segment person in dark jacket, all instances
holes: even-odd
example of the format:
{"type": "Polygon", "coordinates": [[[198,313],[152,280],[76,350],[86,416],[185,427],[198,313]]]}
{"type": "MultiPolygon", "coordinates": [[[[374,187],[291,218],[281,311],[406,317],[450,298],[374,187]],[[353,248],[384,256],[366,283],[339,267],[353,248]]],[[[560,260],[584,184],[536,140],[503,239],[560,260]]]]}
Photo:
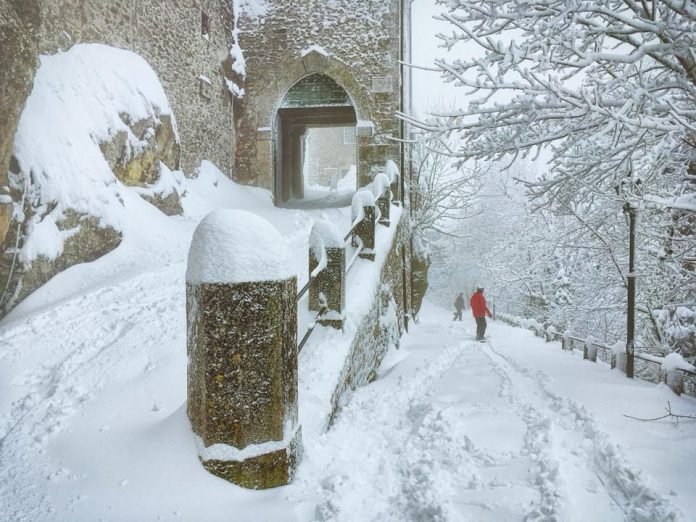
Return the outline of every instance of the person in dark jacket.
{"type": "Polygon", "coordinates": [[[483,294],[484,290],[480,285],[470,299],[470,306],[477,325],[476,340],[482,341],[484,338],[487,325],[485,316],[493,318],[492,314],[488,308],[483,294]]]}
{"type": "Polygon", "coordinates": [[[460,292],[456,298],[454,302],[455,313],[454,314],[453,320],[457,320],[462,321],[462,312],[465,306],[464,298],[462,293],[460,292]]]}

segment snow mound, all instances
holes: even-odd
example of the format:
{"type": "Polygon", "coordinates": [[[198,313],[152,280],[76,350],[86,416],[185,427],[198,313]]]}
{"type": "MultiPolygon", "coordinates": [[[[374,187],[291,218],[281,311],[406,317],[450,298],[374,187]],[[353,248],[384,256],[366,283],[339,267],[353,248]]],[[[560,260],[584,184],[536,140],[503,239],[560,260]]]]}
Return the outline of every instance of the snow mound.
{"type": "Polygon", "coordinates": [[[326,221],[317,221],[314,225],[311,231],[309,241],[310,248],[316,251],[320,251],[326,248],[339,248],[343,246],[343,241],[337,228],[333,223],[326,221]]]}
{"type": "Polygon", "coordinates": [[[683,370],[692,372],[696,372],[696,367],[686,362],[682,356],[676,352],[672,352],[665,357],[661,364],[662,371],[669,372],[677,370],[683,370]]]}
{"type": "Polygon", "coordinates": [[[353,195],[351,207],[352,209],[352,219],[354,223],[358,220],[361,220],[364,216],[364,207],[375,206],[375,199],[371,190],[367,189],[361,189],[353,195]]]}
{"type": "Polygon", "coordinates": [[[399,168],[393,160],[388,160],[385,165],[385,172],[392,183],[398,180],[400,176],[399,168]]]}
{"type": "Polygon", "coordinates": [[[193,284],[210,283],[235,283],[257,281],[282,280],[295,275],[288,269],[290,265],[286,245],[280,234],[268,221],[253,213],[241,210],[222,210],[211,211],[199,224],[194,233],[189,251],[186,281],[193,284]]]}
{"type": "Polygon", "coordinates": [[[385,191],[389,190],[390,185],[390,181],[386,173],[380,172],[375,177],[372,183],[372,187],[373,195],[377,198],[381,197],[385,192],[385,191]]]}
{"type": "MultiPolygon", "coordinates": [[[[28,264],[40,255],[52,260],[62,252],[65,234],[59,233],[55,224],[64,218],[66,210],[97,217],[102,225],[121,231],[127,218],[129,202],[124,196],[124,186],[116,179],[99,145],[124,132],[127,145],[131,151],[139,151],[144,145],[143,140],[134,134],[127,123],[150,119],[158,121],[164,114],[171,119],[175,135],[177,131],[173,114],[165,93],[155,73],[143,58],[131,52],[100,44],[78,44],[68,51],[50,55],[42,55],[32,90],[18,125],[13,151],[22,172],[31,176],[31,183],[23,176],[12,176],[12,187],[25,194],[25,205],[34,209],[34,216],[27,226],[27,238],[19,254],[20,262],[28,264]]],[[[23,210],[18,203],[14,215],[21,215],[23,210]]]]}

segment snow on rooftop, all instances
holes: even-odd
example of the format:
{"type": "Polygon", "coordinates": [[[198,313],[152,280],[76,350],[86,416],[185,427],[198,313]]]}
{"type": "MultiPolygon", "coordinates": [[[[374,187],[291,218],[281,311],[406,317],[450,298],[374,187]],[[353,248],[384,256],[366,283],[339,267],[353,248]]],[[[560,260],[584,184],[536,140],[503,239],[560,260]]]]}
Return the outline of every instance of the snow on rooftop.
{"type": "Polygon", "coordinates": [[[188,257],[186,281],[193,284],[210,283],[233,283],[287,279],[293,275],[290,269],[286,244],[279,232],[268,221],[253,213],[241,210],[220,209],[212,212],[203,219],[194,232],[188,257]]]}

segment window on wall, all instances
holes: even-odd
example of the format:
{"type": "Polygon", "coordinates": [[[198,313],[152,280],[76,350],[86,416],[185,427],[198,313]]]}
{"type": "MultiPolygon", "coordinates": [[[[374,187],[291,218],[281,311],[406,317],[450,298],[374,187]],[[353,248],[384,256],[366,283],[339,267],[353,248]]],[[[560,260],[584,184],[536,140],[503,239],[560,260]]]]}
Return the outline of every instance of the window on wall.
{"type": "Polygon", "coordinates": [[[210,28],[211,30],[210,23],[210,17],[205,12],[201,11],[201,33],[204,38],[208,39],[210,34],[210,28]]]}

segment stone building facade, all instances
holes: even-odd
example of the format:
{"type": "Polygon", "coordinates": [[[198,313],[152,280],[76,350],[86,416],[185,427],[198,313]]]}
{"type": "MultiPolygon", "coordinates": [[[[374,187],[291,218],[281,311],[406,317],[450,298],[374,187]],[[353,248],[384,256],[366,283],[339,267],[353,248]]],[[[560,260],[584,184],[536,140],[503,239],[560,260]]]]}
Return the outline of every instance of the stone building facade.
{"type": "MultiPolygon", "coordinates": [[[[24,233],[23,224],[15,222],[12,213],[20,199],[8,189],[8,171],[17,172],[11,161],[15,131],[42,55],[58,53],[80,43],[99,43],[131,51],[143,57],[158,75],[176,119],[180,142],[176,143],[176,161],[164,163],[191,176],[204,158],[211,161],[236,181],[273,190],[276,203],[281,205],[293,189],[283,153],[291,155],[289,166],[301,173],[302,168],[290,147],[284,147],[281,107],[293,87],[310,85],[312,77],[327,93],[342,99],[327,111],[315,106],[304,107],[314,124],[348,125],[355,128],[356,144],[357,186],[365,186],[389,159],[401,167],[401,193],[409,183],[403,144],[393,138],[404,138],[404,124],[394,117],[397,110],[408,110],[409,87],[401,60],[409,56],[410,0],[157,0],[0,0],[0,137],[0,278],[13,273],[15,253],[24,233]],[[239,77],[241,55],[230,50],[239,43],[246,62],[246,78],[239,77]],[[246,91],[240,98],[232,94],[229,79],[246,91]]],[[[101,240],[101,228],[94,233],[95,248],[66,257],[66,264],[53,263],[34,284],[25,284],[24,293],[74,263],[95,259],[118,245],[118,239],[101,240]]],[[[302,130],[304,111],[293,111],[293,125],[302,130]]],[[[290,99],[289,111],[300,108],[290,99]]]]}
{"type": "Polygon", "coordinates": [[[359,187],[370,182],[375,171],[391,158],[404,172],[403,147],[399,142],[391,139],[403,137],[403,124],[395,118],[396,111],[404,109],[408,98],[408,85],[403,80],[403,66],[399,63],[409,52],[407,35],[403,28],[409,26],[410,0],[336,0],[329,2],[321,0],[273,0],[264,2],[264,8],[249,12],[241,11],[238,16],[239,42],[244,51],[247,67],[244,97],[235,103],[235,116],[238,134],[235,175],[238,181],[273,190],[277,204],[287,197],[282,186],[282,177],[287,175],[279,145],[282,141],[282,121],[278,119],[279,108],[289,90],[302,79],[314,74],[328,77],[342,87],[348,95],[353,110],[357,136],[357,174],[359,187]]]}
{"type": "Polygon", "coordinates": [[[224,80],[230,73],[230,51],[234,19],[229,0],[0,0],[0,25],[3,48],[0,64],[4,71],[13,71],[1,82],[0,113],[10,116],[2,122],[1,172],[6,173],[12,146],[12,137],[23,105],[31,89],[31,83],[38,64],[38,54],[51,54],[70,48],[74,43],[98,42],[133,51],[147,60],[162,82],[177,119],[182,145],[181,167],[189,175],[204,159],[209,159],[226,172],[231,172],[234,162],[234,131],[232,101],[224,80]],[[208,21],[207,35],[202,34],[204,14],[208,21]]]}
{"type": "Polygon", "coordinates": [[[180,166],[189,176],[203,159],[208,159],[229,174],[233,167],[234,133],[232,98],[225,84],[225,71],[229,66],[234,21],[230,1],[224,0],[40,0],[39,7],[38,53],[49,54],[66,49],[75,43],[98,42],[133,51],[143,57],[156,72],[165,90],[177,120],[182,149],[180,166]],[[207,28],[203,28],[203,20],[207,16],[207,28]]]}

